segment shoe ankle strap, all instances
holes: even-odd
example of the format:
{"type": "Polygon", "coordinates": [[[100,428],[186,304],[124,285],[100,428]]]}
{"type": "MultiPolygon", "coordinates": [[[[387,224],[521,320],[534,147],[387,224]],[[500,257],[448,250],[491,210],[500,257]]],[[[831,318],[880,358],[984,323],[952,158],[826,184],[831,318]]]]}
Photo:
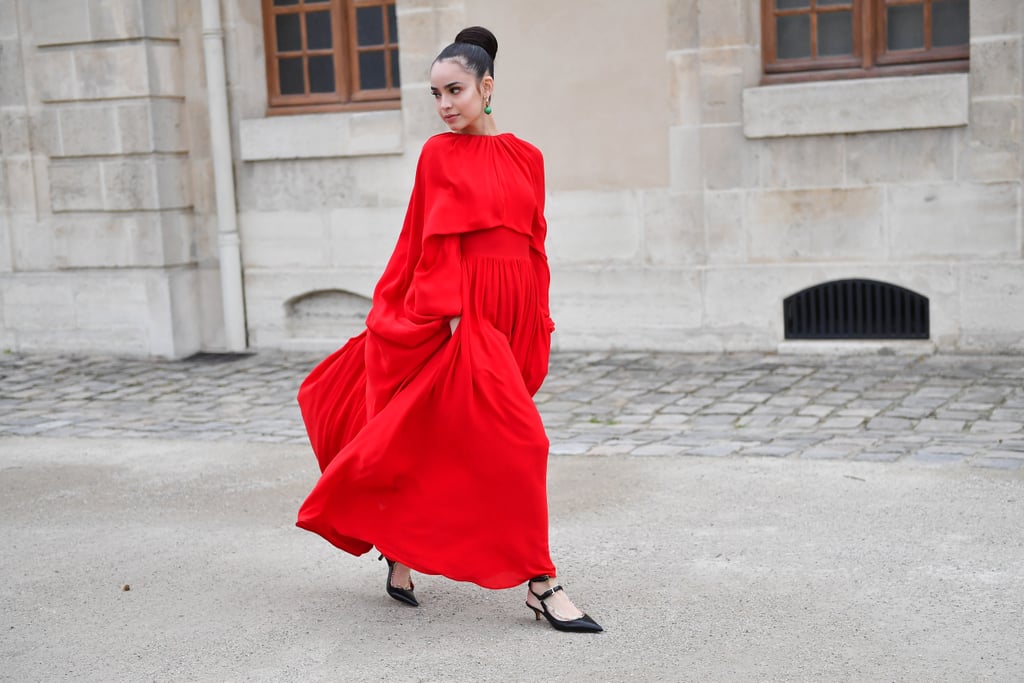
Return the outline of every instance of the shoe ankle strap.
{"type": "Polygon", "coordinates": [[[531,593],[542,603],[551,596],[558,591],[562,591],[563,587],[560,585],[555,585],[555,586],[547,590],[543,593],[539,594],[533,591],[532,588],[529,589],[531,593]]]}

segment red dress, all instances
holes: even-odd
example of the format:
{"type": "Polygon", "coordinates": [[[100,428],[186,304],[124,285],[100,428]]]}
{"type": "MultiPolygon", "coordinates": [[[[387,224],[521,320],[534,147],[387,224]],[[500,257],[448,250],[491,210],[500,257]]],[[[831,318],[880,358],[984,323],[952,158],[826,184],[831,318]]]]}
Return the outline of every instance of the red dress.
{"type": "Polygon", "coordinates": [[[373,548],[421,573],[438,574],[490,588],[509,588],[540,574],[556,575],[548,550],[546,471],[549,443],[533,399],[547,372],[552,325],[548,308],[549,273],[545,251],[543,159],[538,149],[510,134],[481,136],[447,133],[431,137],[423,147],[408,210],[396,248],[375,290],[366,330],[318,365],[302,384],[297,398],[322,475],[299,511],[297,524],[356,556],[373,548]],[[462,315],[454,335],[450,332],[449,319],[462,315]]]}

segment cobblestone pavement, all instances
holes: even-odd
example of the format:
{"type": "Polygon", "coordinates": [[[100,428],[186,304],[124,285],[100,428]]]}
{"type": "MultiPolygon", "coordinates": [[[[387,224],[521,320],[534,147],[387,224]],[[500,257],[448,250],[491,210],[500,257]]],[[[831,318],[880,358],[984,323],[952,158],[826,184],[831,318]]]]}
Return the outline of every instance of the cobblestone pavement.
{"type": "MultiPolygon", "coordinates": [[[[561,352],[553,355],[550,375],[537,398],[555,454],[662,456],[746,456],[919,462],[1020,470],[1024,467],[1024,356],[940,355],[917,357],[875,355],[838,357],[753,354],[706,355],[628,352],[561,352]]],[[[200,355],[184,361],[7,354],[0,357],[0,435],[306,442],[294,396],[302,378],[324,354],[263,352],[244,356],[200,355]]]]}

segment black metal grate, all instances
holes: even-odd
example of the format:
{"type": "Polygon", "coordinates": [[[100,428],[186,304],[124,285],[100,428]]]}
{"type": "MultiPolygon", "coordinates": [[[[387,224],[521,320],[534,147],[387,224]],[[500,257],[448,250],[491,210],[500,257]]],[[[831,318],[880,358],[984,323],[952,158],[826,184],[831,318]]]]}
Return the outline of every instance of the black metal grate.
{"type": "Polygon", "coordinates": [[[929,339],[929,303],[928,298],[902,287],[882,282],[860,279],[850,279],[826,282],[793,294],[784,300],[785,339],[929,339]]]}

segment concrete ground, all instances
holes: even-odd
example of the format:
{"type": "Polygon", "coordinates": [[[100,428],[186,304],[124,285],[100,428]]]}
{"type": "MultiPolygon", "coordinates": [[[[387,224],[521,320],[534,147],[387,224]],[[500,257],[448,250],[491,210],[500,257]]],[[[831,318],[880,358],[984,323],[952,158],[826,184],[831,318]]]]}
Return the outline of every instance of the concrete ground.
{"type": "Polygon", "coordinates": [[[295,512],[318,474],[309,448],[289,435],[267,434],[266,423],[283,430],[284,396],[308,368],[307,357],[251,357],[235,365],[106,360],[101,374],[93,360],[17,357],[0,362],[0,680],[395,681],[878,681],[1024,681],[1024,469],[1024,446],[1017,416],[1024,393],[1021,357],[937,357],[925,359],[802,359],[750,356],[613,355],[560,354],[540,400],[555,451],[550,464],[551,538],[554,558],[570,595],[608,630],[598,635],[558,634],[524,607],[523,590],[489,591],[435,577],[417,577],[418,610],[384,596],[384,563],[346,556],[293,525],[295,512]],[[205,382],[209,395],[273,397],[263,409],[257,400],[212,402],[201,415],[160,405],[205,382]],[[102,418],[131,434],[83,435],[102,418]],[[841,411],[878,411],[874,417],[825,425],[841,411]],[[142,389],[124,378],[147,375],[142,389]],[[57,390],[30,396],[39,385],[57,390]]]}

